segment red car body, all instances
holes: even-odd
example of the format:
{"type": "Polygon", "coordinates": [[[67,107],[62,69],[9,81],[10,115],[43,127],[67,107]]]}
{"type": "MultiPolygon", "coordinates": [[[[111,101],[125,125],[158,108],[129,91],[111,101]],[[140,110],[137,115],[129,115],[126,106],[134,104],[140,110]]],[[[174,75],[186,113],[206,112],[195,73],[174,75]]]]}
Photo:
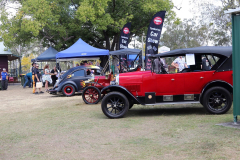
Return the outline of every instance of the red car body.
{"type": "Polygon", "coordinates": [[[102,101],[102,110],[105,115],[110,118],[118,118],[123,117],[128,110],[135,104],[150,105],[167,104],[190,103],[200,103],[205,107],[208,112],[215,114],[222,114],[227,112],[231,107],[232,103],[233,85],[232,58],[231,54],[232,52],[231,47],[196,47],[198,48],[183,49],[171,51],[166,53],[149,57],[153,59],[156,58],[171,56],[184,56],[187,54],[194,54],[195,58],[194,60],[195,65],[192,65],[178,73],[169,73],[161,69],[161,72],[147,71],[142,71],[127,73],[123,73],[116,76],[116,80],[111,84],[114,84],[101,89],[101,94],[107,94],[102,101]],[[207,70],[202,69],[204,56],[209,61],[207,57],[211,56],[215,62],[213,66],[207,70]]]}
{"type": "Polygon", "coordinates": [[[228,84],[233,85],[233,78],[232,76],[233,72],[231,71],[218,72],[212,71],[196,72],[192,73],[192,72],[169,74],[157,74],[153,72],[149,71],[141,72],[125,73],[120,74],[119,79],[119,85],[125,87],[130,93],[136,97],[145,97],[145,92],[155,92],[156,96],[171,95],[177,95],[192,94],[196,95],[196,99],[194,99],[198,101],[197,96],[200,96],[204,89],[208,84],[219,82],[228,84]]]}

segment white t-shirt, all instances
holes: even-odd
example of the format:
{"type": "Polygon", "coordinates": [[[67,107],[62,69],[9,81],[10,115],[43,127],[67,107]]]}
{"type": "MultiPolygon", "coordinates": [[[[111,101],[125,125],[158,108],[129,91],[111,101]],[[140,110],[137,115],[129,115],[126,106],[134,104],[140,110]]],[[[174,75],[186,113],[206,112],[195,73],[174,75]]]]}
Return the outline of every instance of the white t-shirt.
{"type": "Polygon", "coordinates": [[[185,67],[185,63],[186,65],[185,60],[184,58],[178,58],[180,57],[176,58],[173,62],[178,64],[179,68],[179,71],[182,71],[185,67]]]}

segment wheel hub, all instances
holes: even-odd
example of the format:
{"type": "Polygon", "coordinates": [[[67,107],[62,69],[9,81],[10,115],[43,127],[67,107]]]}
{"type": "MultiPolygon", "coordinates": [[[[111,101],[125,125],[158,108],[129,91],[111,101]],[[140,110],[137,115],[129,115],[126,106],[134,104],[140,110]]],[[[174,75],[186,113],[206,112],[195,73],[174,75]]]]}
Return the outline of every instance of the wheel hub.
{"type": "Polygon", "coordinates": [[[113,105],[113,108],[117,108],[117,104],[115,102],[113,105]]]}
{"type": "Polygon", "coordinates": [[[70,88],[67,88],[67,91],[68,93],[72,91],[71,90],[70,88]]]}
{"type": "Polygon", "coordinates": [[[222,100],[218,98],[215,98],[215,102],[214,100],[215,104],[221,105],[222,104],[222,100]]]}

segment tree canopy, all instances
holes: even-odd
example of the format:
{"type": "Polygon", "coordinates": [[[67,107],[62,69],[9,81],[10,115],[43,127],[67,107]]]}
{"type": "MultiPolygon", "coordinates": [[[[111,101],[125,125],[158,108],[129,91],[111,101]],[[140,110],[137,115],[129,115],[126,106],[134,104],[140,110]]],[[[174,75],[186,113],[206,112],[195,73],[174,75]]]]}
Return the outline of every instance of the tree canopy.
{"type": "Polygon", "coordinates": [[[198,25],[191,19],[186,19],[181,22],[177,23],[170,23],[170,24],[166,26],[166,30],[162,36],[161,39],[160,44],[166,46],[167,46],[172,50],[182,48],[189,48],[201,46],[209,44],[208,43],[208,36],[207,32],[208,28],[206,26],[202,26],[198,25]]]}
{"type": "MultiPolygon", "coordinates": [[[[0,26],[0,37],[4,40],[4,44],[10,48],[16,45],[25,46],[35,41],[39,41],[43,46],[47,46],[51,45],[58,50],[62,50],[67,48],[70,46],[80,38],[81,38],[88,43],[97,47],[112,50],[116,49],[119,38],[120,31],[125,23],[132,22],[131,35],[140,35],[147,30],[148,25],[153,15],[157,12],[165,9],[167,12],[166,18],[170,20],[174,18],[176,14],[172,11],[173,7],[173,4],[171,0],[124,0],[120,1],[114,0],[73,0],[69,1],[61,0],[19,0],[20,6],[21,6],[18,10],[16,16],[9,18],[5,8],[1,8],[1,16],[0,20],[2,23],[0,26]]],[[[1,3],[2,3],[6,0],[2,0],[1,3]]]]}

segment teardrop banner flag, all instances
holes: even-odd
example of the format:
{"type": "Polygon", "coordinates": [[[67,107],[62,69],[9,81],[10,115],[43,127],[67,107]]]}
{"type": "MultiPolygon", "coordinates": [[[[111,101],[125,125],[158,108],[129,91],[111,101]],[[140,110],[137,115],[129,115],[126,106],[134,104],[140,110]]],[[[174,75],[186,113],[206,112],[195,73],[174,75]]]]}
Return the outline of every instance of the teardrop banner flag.
{"type": "MultiPolygon", "coordinates": [[[[121,33],[119,41],[119,50],[123,49],[128,48],[129,38],[130,34],[131,22],[129,22],[125,24],[121,31],[121,33]]],[[[119,58],[121,59],[121,63],[127,65],[127,55],[121,55],[119,58]]]]}
{"type": "Polygon", "coordinates": [[[129,38],[130,34],[131,22],[127,22],[129,23],[125,24],[121,31],[121,33],[119,41],[119,50],[122,49],[128,48],[129,38]]]}
{"type": "Polygon", "coordinates": [[[153,17],[149,25],[149,26],[146,39],[145,59],[145,68],[146,70],[150,70],[151,68],[151,62],[149,58],[148,60],[148,56],[154,54],[158,54],[158,46],[160,39],[162,29],[164,21],[166,11],[161,11],[157,13],[153,16],[153,17]]]}

